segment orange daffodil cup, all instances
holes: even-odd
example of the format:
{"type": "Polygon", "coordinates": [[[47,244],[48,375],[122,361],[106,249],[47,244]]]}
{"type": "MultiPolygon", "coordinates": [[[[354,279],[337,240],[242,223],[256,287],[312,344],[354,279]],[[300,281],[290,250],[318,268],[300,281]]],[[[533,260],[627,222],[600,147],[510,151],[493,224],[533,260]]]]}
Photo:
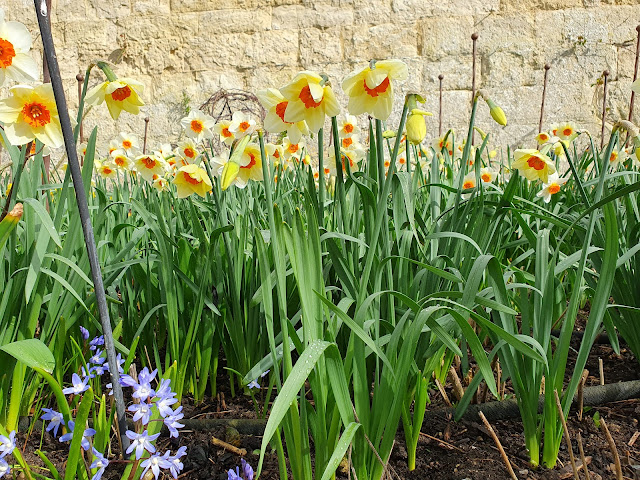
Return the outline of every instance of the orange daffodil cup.
{"type": "Polygon", "coordinates": [[[63,145],[63,137],[57,108],[51,84],[45,84],[34,87],[21,85],[10,88],[11,96],[5,99],[0,100],[0,120],[4,125],[6,136],[13,145],[23,145],[37,139],[48,147],[57,148],[63,145]]]}
{"type": "Polygon", "coordinates": [[[139,114],[140,108],[145,105],[139,97],[144,89],[144,85],[140,82],[127,78],[118,79],[108,65],[103,62],[98,62],[97,65],[103,72],[107,78],[107,81],[97,85],[87,92],[85,101],[89,105],[98,106],[105,102],[112,118],[116,121],[123,110],[135,115],[139,114]]]}
{"type": "Polygon", "coordinates": [[[549,175],[555,173],[556,169],[552,160],[546,155],[534,149],[519,149],[514,152],[514,160],[512,167],[517,169],[530,181],[540,180],[544,183],[548,183],[549,175]]]}
{"type": "Polygon", "coordinates": [[[370,64],[348,75],[342,83],[343,90],[349,97],[348,110],[350,114],[357,115],[369,113],[378,120],[386,120],[391,113],[393,102],[393,81],[404,80],[408,78],[408,69],[406,64],[399,60],[386,60],[377,62],[372,60],[370,64]]]}

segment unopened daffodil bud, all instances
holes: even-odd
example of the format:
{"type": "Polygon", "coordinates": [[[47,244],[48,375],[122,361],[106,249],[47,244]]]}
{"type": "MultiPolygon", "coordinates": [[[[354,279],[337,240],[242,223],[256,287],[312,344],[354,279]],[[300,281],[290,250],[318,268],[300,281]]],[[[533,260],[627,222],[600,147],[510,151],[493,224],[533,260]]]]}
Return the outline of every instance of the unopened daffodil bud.
{"type": "Polygon", "coordinates": [[[476,126],[474,126],[474,130],[476,130],[480,135],[482,140],[484,141],[486,137],[486,133],[478,127],[476,126]]]}
{"type": "Polygon", "coordinates": [[[490,98],[486,98],[487,105],[489,106],[491,115],[494,120],[497,123],[502,126],[507,126],[507,119],[505,114],[501,107],[497,106],[490,98]]]}
{"type": "Polygon", "coordinates": [[[409,117],[406,124],[406,130],[407,138],[413,145],[417,145],[421,143],[426,136],[427,131],[426,124],[423,114],[414,114],[412,113],[409,117]]]}
{"type": "Polygon", "coordinates": [[[224,166],[223,171],[221,177],[222,184],[221,186],[223,191],[227,189],[234,181],[238,175],[241,166],[237,163],[232,161],[228,161],[224,166]]]}

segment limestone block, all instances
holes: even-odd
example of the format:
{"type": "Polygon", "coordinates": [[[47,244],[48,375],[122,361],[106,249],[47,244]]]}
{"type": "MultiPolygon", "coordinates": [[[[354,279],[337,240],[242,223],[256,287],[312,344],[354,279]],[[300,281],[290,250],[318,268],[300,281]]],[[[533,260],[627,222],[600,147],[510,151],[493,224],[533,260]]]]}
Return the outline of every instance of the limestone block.
{"type": "Polygon", "coordinates": [[[343,55],[342,46],[341,27],[326,29],[308,28],[300,30],[300,60],[301,66],[305,69],[318,69],[323,65],[342,61],[343,55]]]}
{"type": "Polygon", "coordinates": [[[634,49],[638,33],[635,29],[638,24],[638,20],[640,17],[640,5],[636,1],[633,5],[627,6],[604,6],[599,10],[600,18],[609,28],[610,41],[615,44],[632,45],[634,49]]]}
{"type": "Polygon", "coordinates": [[[310,8],[299,5],[286,5],[273,8],[273,16],[272,25],[273,29],[283,30],[295,28],[308,28],[315,27],[326,28],[340,26],[348,26],[353,24],[353,10],[350,8],[336,8],[330,5],[317,4],[310,8]]]}
{"type": "Polygon", "coordinates": [[[477,47],[479,52],[490,54],[496,51],[505,51],[514,52],[524,50],[529,51],[535,43],[537,34],[535,27],[535,17],[528,15],[517,14],[493,14],[482,18],[476,26],[479,36],[477,43],[477,47]]]}
{"type": "Polygon", "coordinates": [[[133,15],[170,15],[171,11],[170,6],[170,0],[136,0],[133,4],[133,15]]]}
{"type": "Polygon", "coordinates": [[[170,0],[170,4],[171,14],[180,13],[199,12],[226,9],[231,7],[241,9],[256,9],[265,7],[265,2],[261,0],[238,0],[234,2],[230,2],[222,0],[170,0]]]}
{"type": "Polygon", "coordinates": [[[112,20],[117,18],[128,17],[132,11],[132,0],[88,0],[88,15],[98,18],[108,19],[112,20]]]}
{"type": "Polygon", "coordinates": [[[244,32],[248,33],[266,30],[270,30],[272,21],[271,16],[271,9],[269,7],[256,10],[234,9],[228,9],[206,12],[198,16],[198,20],[203,29],[211,39],[213,39],[211,34],[214,30],[217,33],[237,33],[244,32]]]}
{"type": "Polygon", "coordinates": [[[247,43],[245,51],[246,59],[242,60],[246,63],[236,65],[245,69],[250,69],[257,65],[290,65],[298,63],[299,53],[299,35],[298,31],[280,31],[272,30],[253,34],[247,43]]]}
{"type": "Polygon", "coordinates": [[[424,19],[419,21],[417,27],[420,37],[420,41],[419,50],[421,54],[431,60],[435,60],[450,55],[460,55],[470,54],[472,50],[472,41],[470,37],[475,30],[474,19],[470,16],[462,16],[460,17],[438,18],[432,18],[424,19]]]}
{"type": "Polygon", "coordinates": [[[367,61],[372,58],[379,59],[406,57],[414,57],[418,56],[418,37],[413,26],[401,26],[388,23],[369,27],[370,28],[353,27],[345,29],[345,50],[346,54],[356,59],[367,61]]]}
{"type": "Polygon", "coordinates": [[[290,82],[301,69],[296,66],[280,66],[276,67],[270,66],[261,66],[247,71],[246,84],[245,89],[256,94],[259,90],[267,88],[280,88],[290,82]]]}
{"type": "Polygon", "coordinates": [[[601,43],[609,42],[609,31],[608,26],[602,23],[602,15],[599,11],[579,9],[565,11],[564,37],[570,42],[586,44],[601,43]]]}
{"type": "MultiPolygon", "coordinates": [[[[85,0],[78,1],[70,0],[57,0],[52,1],[51,18],[52,23],[72,21],[83,20],[87,20],[89,18],[89,11],[87,3],[85,0]]],[[[34,25],[37,29],[37,21],[34,12],[34,6],[33,2],[22,2],[30,8],[27,18],[33,19],[34,25]]]]}
{"type": "MultiPolygon", "coordinates": [[[[354,0],[354,25],[376,25],[388,22],[392,17],[392,7],[391,0],[354,0]]],[[[394,15],[393,20],[401,20],[401,15],[394,15]]],[[[401,10],[399,13],[403,13],[401,10]]]]}
{"type": "Polygon", "coordinates": [[[504,52],[499,51],[481,55],[482,77],[481,87],[498,86],[502,85],[504,86],[531,85],[533,82],[533,72],[537,69],[533,53],[531,49],[527,50],[504,52]]]}
{"type": "Polygon", "coordinates": [[[511,11],[509,12],[519,11],[554,10],[571,8],[571,9],[583,7],[583,0],[503,0],[501,3],[501,9],[505,11],[511,11]]]}
{"type": "Polygon", "coordinates": [[[568,42],[563,34],[565,21],[564,19],[565,15],[563,11],[539,11],[534,13],[534,22],[535,42],[536,50],[544,55],[547,54],[550,56],[568,48],[568,42]]]}
{"type": "MultiPolygon", "coordinates": [[[[464,56],[450,56],[444,57],[432,62],[430,61],[423,62],[423,85],[436,91],[439,89],[439,82],[438,75],[443,74],[443,89],[450,90],[462,90],[471,88],[472,68],[472,58],[469,54],[464,56]]],[[[480,66],[477,66],[476,79],[480,85],[482,76],[480,66]]]]}
{"type": "Polygon", "coordinates": [[[635,65],[635,47],[625,46],[616,48],[617,56],[616,72],[617,72],[616,78],[620,80],[624,79],[630,82],[633,78],[635,65]]]}

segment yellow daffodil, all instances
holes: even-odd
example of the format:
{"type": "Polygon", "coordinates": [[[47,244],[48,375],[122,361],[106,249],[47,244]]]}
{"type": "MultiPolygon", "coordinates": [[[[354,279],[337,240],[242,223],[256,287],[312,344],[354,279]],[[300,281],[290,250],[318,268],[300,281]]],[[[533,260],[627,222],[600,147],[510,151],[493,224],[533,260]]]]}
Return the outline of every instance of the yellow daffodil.
{"type": "Polygon", "coordinates": [[[198,110],[194,109],[189,112],[188,116],[183,118],[180,123],[184,129],[187,136],[197,142],[201,142],[205,139],[213,138],[213,134],[211,130],[215,124],[214,118],[198,110]]]}
{"type": "Polygon", "coordinates": [[[338,115],[340,108],[331,87],[326,78],[316,73],[308,71],[304,71],[297,74],[291,83],[282,88],[280,92],[288,103],[285,110],[284,117],[285,122],[295,123],[305,121],[311,132],[316,133],[323,127],[326,115],[332,117],[338,115]]]}
{"type": "Polygon", "coordinates": [[[174,178],[173,183],[176,185],[178,198],[185,198],[195,193],[201,197],[205,197],[207,192],[211,190],[212,186],[211,182],[206,171],[195,164],[191,164],[182,167],[178,170],[174,178]]]}
{"type": "Polygon", "coordinates": [[[276,145],[271,143],[265,144],[265,150],[268,158],[271,163],[275,166],[281,165],[285,168],[289,167],[288,166],[287,162],[283,161],[284,159],[284,147],[281,145],[276,145]]]}
{"type": "Polygon", "coordinates": [[[342,83],[343,90],[349,97],[348,111],[353,115],[359,115],[365,113],[369,113],[379,120],[386,120],[391,113],[393,101],[393,82],[406,79],[408,75],[407,65],[399,60],[387,60],[374,62],[348,75],[342,83]]]}
{"type": "Polygon", "coordinates": [[[176,154],[183,159],[188,164],[192,164],[197,162],[199,156],[199,152],[197,147],[195,143],[192,139],[188,139],[179,143],[176,149],[176,154]]]}
{"type": "Polygon", "coordinates": [[[612,170],[618,169],[618,166],[626,160],[627,156],[626,152],[623,150],[616,150],[614,149],[611,153],[609,160],[609,165],[612,170]]]}
{"type": "Polygon", "coordinates": [[[547,182],[543,182],[543,189],[537,193],[536,197],[542,197],[545,203],[549,203],[551,199],[551,196],[557,194],[560,190],[562,185],[564,185],[568,180],[568,178],[564,178],[560,179],[556,172],[549,175],[547,182]]]}
{"type": "Polygon", "coordinates": [[[132,161],[123,150],[118,149],[118,150],[113,151],[110,155],[112,162],[119,168],[123,170],[130,170],[132,166],[132,161]]]}
{"type": "Polygon", "coordinates": [[[154,175],[162,176],[165,171],[165,162],[154,154],[151,155],[141,155],[136,158],[134,164],[137,171],[147,182],[152,182],[154,175]]]}
{"type": "Polygon", "coordinates": [[[122,150],[129,156],[133,158],[140,154],[141,150],[138,138],[132,134],[121,132],[116,138],[114,144],[116,144],[118,149],[122,150]]]}
{"type": "Polygon", "coordinates": [[[553,142],[558,140],[557,137],[551,137],[553,136],[546,132],[541,132],[536,136],[536,140],[539,145],[543,145],[547,143],[553,142]]]}
{"type": "Polygon", "coordinates": [[[284,137],[282,144],[284,159],[290,161],[293,156],[299,159],[305,146],[304,142],[299,139],[299,143],[295,143],[288,137],[284,137]]]}
{"type": "Polygon", "coordinates": [[[109,80],[97,85],[87,92],[86,99],[86,104],[97,106],[105,102],[113,120],[117,120],[123,110],[135,115],[140,112],[140,107],[144,106],[144,102],[139,98],[145,89],[142,83],[130,78],[121,78],[110,81],[109,80]]]}
{"type": "Polygon", "coordinates": [[[4,84],[7,78],[20,82],[27,82],[36,80],[39,75],[39,69],[36,63],[28,53],[32,45],[32,38],[27,28],[21,23],[14,21],[5,21],[5,15],[4,10],[0,7],[0,87],[4,84]]]}
{"type": "Polygon", "coordinates": [[[262,162],[259,147],[255,144],[248,144],[244,150],[240,164],[240,168],[236,180],[236,184],[239,188],[243,188],[248,184],[249,180],[259,181],[263,180],[262,162]]]}
{"type": "Polygon", "coordinates": [[[488,168],[482,168],[481,171],[480,177],[482,182],[485,183],[490,183],[494,181],[498,173],[488,168]]]}
{"type": "Polygon", "coordinates": [[[4,124],[5,132],[10,142],[15,145],[23,145],[37,138],[43,144],[53,148],[63,146],[63,138],[57,109],[51,84],[44,84],[34,87],[22,85],[15,86],[10,89],[11,96],[0,101],[0,121],[4,124]]]}
{"type": "Polygon", "coordinates": [[[115,164],[109,161],[99,162],[96,165],[98,173],[100,176],[106,179],[108,178],[111,179],[116,177],[117,173],[115,164]]]}
{"type": "Polygon", "coordinates": [[[224,120],[217,123],[213,126],[213,131],[219,135],[222,142],[229,146],[231,146],[233,142],[236,138],[234,134],[230,129],[231,121],[224,120]]]}
{"type": "Polygon", "coordinates": [[[426,136],[427,130],[425,118],[422,114],[415,114],[411,113],[408,117],[406,124],[406,131],[407,137],[410,143],[414,145],[418,145],[423,141],[426,136]]]}
{"type": "Polygon", "coordinates": [[[157,176],[153,180],[152,186],[156,189],[161,192],[167,191],[168,189],[168,182],[165,177],[157,176]]]}
{"type": "Polygon", "coordinates": [[[309,131],[307,125],[304,121],[294,122],[285,122],[285,112],[288,105],[288,101],[284,97],[277,89],[270,88],[257,93],[257,97],[263,106],[267,111],[264,121],[264,127],[267,132],[274,133],[281,133],[286,131],[287,135],[293,143],[298,143],[303,135],[308,135],[309,131]]]}
{"type": "Polygon", "coordinates": [[[246,135],[254,133],[257,127],[257,123],[255,119],[251,117],[244,112],[240,111],[233,112],[232,120],[229,126],[229,130],[234,133],[235,137],[239,139],[246,135]]]}
{"type": "Polygon", "coordinates": [[[434,140],[433,145],[434,150],[439,154],[443,149],[447,151],[450,157],[454,156],[453,155],[453,147],[451,139],[451,135],[449,135],[445,143],[444,136],[434,140]]]}
{"type": "Polygon", "coordinates": [[[354,136],[356,136],[360,133],[360,129],[357,124],[357,118],[353,115],[346,114],[343,118],[338,118],[338,132],[341,138],[348,138],[354,136]]]}
{"type": "Polygon", "coordinates": [[[578,135],[577,128],[574,124],[570,122],[566,122],[557,126],[556,135],[563,140],[567,140],[571,141],[578,135]]]}
{"type": "Polygon", "coordinates": [[[555,166],[549,157],[534,149],[519,149],[514,152],[514,161],[512,165],[513,168],[517,168],[525,177],[531,181],[534,181],[540,179],[543,183],[547,183],[550,174],[557,172],[555,166]]]}

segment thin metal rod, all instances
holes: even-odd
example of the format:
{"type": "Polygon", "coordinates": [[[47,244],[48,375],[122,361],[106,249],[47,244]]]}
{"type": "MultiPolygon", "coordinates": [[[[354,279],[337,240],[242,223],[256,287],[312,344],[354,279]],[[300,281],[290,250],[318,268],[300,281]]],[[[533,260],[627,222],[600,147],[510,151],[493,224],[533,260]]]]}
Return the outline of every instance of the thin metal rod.
{"type": "Polygon", "coordinates": [[[546,98],[546,94],[548,79],[548,72],[551,66],[548,62],[544,66],[544,79],[542,96],[540,112],[539,126],[538,133],[542,132],[543,119],[545,102],[546,98]]]}
{"type": "MultiPolygon", "coordinates": [[[[80,72],[77,76],[76,74],[76,79],[78,83],[78,94],[79,104],[82,98],[82,93],[83,85],[85,78],[80,72]]],[[[84,143],[84,137],[83,122],[81,119],[79,127],[79,139],[80,143],[84,143]]],[[[84,162],[84,157],[83,160],[84,162]]]]}
{"type": "MultiPolygon", "coordinates": [[[[49,179],[50,166],[51,162],[50,155],[45,155],[43,158],[44,170],[45,174],[44,183],[48,183],[49,179]]],[[[43,54],[43,83],[51,83],[51,80],[49,72],[48,65],[46,61],[44,53],[43,54]]],[[[47,12],[46,20],[50,27],[50,14],[52,7],[52,0],[46,0],[47,12]]],[[[47,195],[47,203],[49,197],[47,195]]],[[[48,209],[48,202],[47,207],[48,209]]]]}
{"type": "Polygon", "coordinates": [[[609,71],[605,70],[603,73],[604,80],[603,91],[603,100],[602,115],[601,134],[601,138],[600,147],[603,148],[604,142],[605,119],[606,113],[606,107],[607,93],[608,81],[609,71]]]}
{"type": "MultiPolygon", "coordinates": [[[[99,315],[103,330],[106,351],[116,408],[119,427],[120,432],[125,432],[127,428],[125,413],[125,405],[123,397],[114,345],[113,335],[103,282],[87,200],[83,184],[81,171],[78,161],[76,147],[60,72],[50,26],[47,20],[48,8],[45,0],[34,0],[35,7],[43,45],[44,53],[51,77],[52,85],[62,129],[69,166],[74,187],[90,265],[99,315]]],[[[123,435],[120,440],[124,450],[128,449],[129,439],[123,435]]]]}
{"type": "Polygon", "coordinates": [[[144,121],[145,121],[144,137],[143,144],[143,154],[146,154],[147,144],[148,132],[148,128],[150,120],[150,118],[149,117],[145,117],[144,121]]]}
{"type": "MultiPolygon", "coordinates": [[[[476,90],[476,65],[477,47],[476,43],[479,35],[476,31],[471,35],[472,43],[472,106],[475,100],[476,90]]],[[[471,143],[473,146],[475,134],[475,130],[472,132],[471,143]]]]}
{"type": "MultiPolygon", "coordinates": [[[[640,52],[640,24],[635,28],[638,33],[637,37],[635,61],[633,78],[633,82],[635,82],[637,78],[638,69],[640,52]]],[[[634,101],[635,93],[632,89],[630,100],[630,106],[628,118],[629,121],[633,121],[632,120],[634,105],[634,101]]]]}
{"type": "Polygon", "coordinates": [[[442,135],[442,131],[443,105],[443,82],[444,76],[445,75],[441,74],[438,76],[439,82],[439,137],[443,136],[442,135]]]}

